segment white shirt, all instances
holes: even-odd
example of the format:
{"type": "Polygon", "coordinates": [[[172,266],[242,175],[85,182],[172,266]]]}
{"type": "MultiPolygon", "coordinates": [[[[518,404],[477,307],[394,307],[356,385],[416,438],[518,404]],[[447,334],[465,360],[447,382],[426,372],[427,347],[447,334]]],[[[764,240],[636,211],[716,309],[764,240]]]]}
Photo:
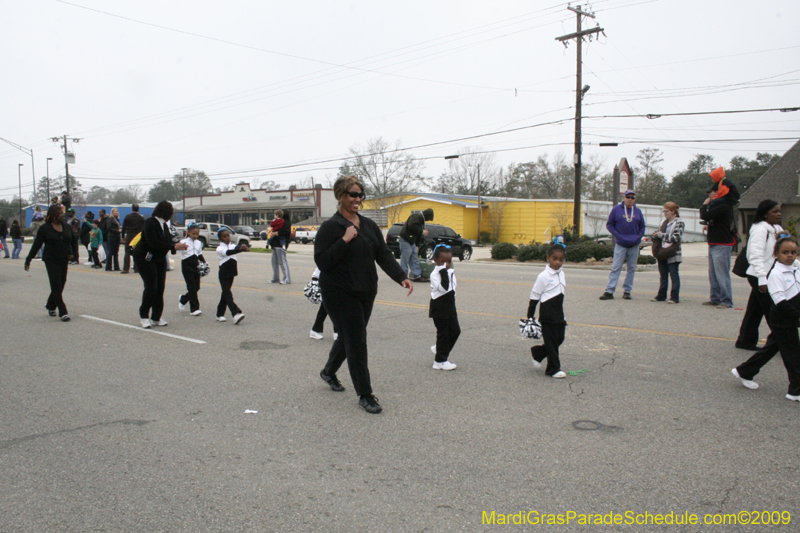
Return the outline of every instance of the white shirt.
{"type": "Polygon", "coordinates": [[[769,292],[773,300],[776,305],[785,300],[790,300],[800,293],[800,270],[795,264],[787,266],[777,261],[769,276],[767,284],[769,292]]]}
{"type": "Polygon", "coordinates": [[[181,260],[186,260],[193,256],[198,256],[202,255],[203,246],[201,241],[187,237],[179,242],[188,246],[188,250],[181,250],[181,260]]]}
{"type": "Polygon", "coordinates": [[[562,269],[555,271],[548,265],[538,276],[531,291],[530,299],[544,302],[561,294],[565,294],[565,277],[562,269]]]}
{"type": "Polygon", "coordinates": [[[447,269],[445,264],[435,267],[430,276],[431,296],[432,299],[436,299],[446,294],[451,291],[455,294],[457,283],[453,268],[447,269]],[[442,275],[447,276],[449,284],[449,289],[445,290],[442,286],[442,275]]]}
{"type": "Polygon", "coordinates": [[[222,265],[229,260],[233,260],[238,262],[237,254],[231,255],[227,255],[227,250],[232,250],[237,247],[232,243],[224,244],[226,243],[222,243],[217,247],[216,252],[221,266],[222,265]]]}
{"type": "Polygon", "coordinates": [[[767,284],[767,273],[775,261],[774,250],[778,235],[784,233],[783,228],[779,225],[773,225],[763,221],[752,225],[749,232],[746,251],[749,264],[746,274],[752,276],[757,277],[759,286],[767,284]]]}

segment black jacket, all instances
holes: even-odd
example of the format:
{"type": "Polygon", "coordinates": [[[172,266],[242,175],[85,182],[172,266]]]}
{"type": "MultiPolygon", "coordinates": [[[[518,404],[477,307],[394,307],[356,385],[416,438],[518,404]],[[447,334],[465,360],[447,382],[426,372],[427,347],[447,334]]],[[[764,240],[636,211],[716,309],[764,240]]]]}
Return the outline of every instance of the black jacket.
{"type": "Polygon", "coordinates": [[[700,218],[708,222],[707,239],[709,245],[723,245],[734,246],[736,243],[732,230],[734,222],[733,211],[732,207],[729,202],[723,199],[716,199],[700,207],[700,218]]]}
{"type": "Polygon", "coordinates": [[[126,245],[129,245],[131,241],[137,234],[141,232],[145,221],[145,219],[139,212],[130,212],[123,220],[121,233],[126,245]]]}
{"type": "Polygon", "coordinates": [[[92,226],[90,222],[84,220],[81,225],[80,232],[80,241],[82,245],[87,245],[90,243],[91,237],[92,226]]]}
{"type": "Polygon", "coordinates": [[[7,222],[3,219],[0,218],[0,237],[5,237],[8,233],[8,229],[7,222]]]}
{"type": "Polygon", "coordinates": [[[10,237],[13,239],[20,239],[22,238],[21,229],[19,225],[13,225],[13,223],[10,229],[10,237]]]}
{"type": "Polygon", "coordinates": [[[407,277],[389,249],[380,229],[374,221],[359,214],[360,226],[357,236],[348,243],[342,239],[348,226],[354,225],[337,212],[320,226],[315,239],[314,252],[314,259],[321,272],[319,282],[321,290],[342,290],[353,293],[377,293],[378,276],[375,264],[377,262],[385,273],[398,283],[403,282],[407,277]]]}
{"type": "Polygon", "coordinates": [[[134,250],[133,255],[135,259],[140,261],[145,260],[148,253],[153,253],[151,260],[164,259],[169,252],[175,252],[175,245],[172,241],[169,230],[154,217],[149,217],[145,222],[142,229],[142,236],[134,250]]]}
{"type": "Polygon", "coordinates": [[[408,218],[404,224],[399,235],[400,238],[413,245],[416,244],[421,244],[423,230],[424,230],[425,221],[422,213],[412,213],[408,218]]]}
{"type": "Polygon", "coordinates": [[[41,258],[46,262],[59,263],[67,264],[69,256],[78,257],[78,245],[77,236],[68,224],[62,222],[62,232],[57,232],[50,223],[44,223],[39,227],[33,244],[25,261],[25,265],[29,265],[43,244],[45,247],[41,258]]]}

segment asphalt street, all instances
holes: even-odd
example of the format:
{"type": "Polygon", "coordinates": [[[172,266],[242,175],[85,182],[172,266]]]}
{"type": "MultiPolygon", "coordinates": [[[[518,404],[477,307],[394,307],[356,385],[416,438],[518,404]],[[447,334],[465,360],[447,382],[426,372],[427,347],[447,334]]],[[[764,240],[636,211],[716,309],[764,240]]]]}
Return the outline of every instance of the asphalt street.
{"type": "MultiPolygon", "coordinates": [[[[322,342],[308,338],[317,309],[301,293],[314,268],[310,245],[294,245],[289,256],[293,285],[270,285],[269,254],[242,254],[232,293],[247,317],[239,326],[213,320],[219,292],[215,263],[200,292],[201,317],[178,311],[177,299],[185,287],[179,270],[169,273],[165,298],[167,327],[147,331],[137,327],[142,284],[139,276],[95,271],[83,265],[71,269],[64,296],[73,320],[66,324],[47,316],[44,305],[49,289],[43,263],[35,262],[26,274],[21,261],[0,260],[3,314],[0,364],[0,531],[421,531],[542,530],[542,525],[486,526],[486,517],[522,513],[632,513],[708,515],[746,511],[789,511],[792,524],[779,526],[582,525],[576,522],[546,528],[555,531],[797,531],[800,509],[797,489],[800,404],[786,401],[787,375],[778,357],[757,376],[760,390],[746,390],[728,371],[751,354],[733,346],[744,311],[707,308],[708,284],[704,245],[693,245],[681,268],[681,304],[650,303],[658,285],[657,271],[637,272],[632,301],[617,299],[600,302],[609,271],[565,266],[567,337],[561,349],[563,369],[576,373],[562,380],[548,378],[531,366],[530,342],[519,337],[517,319],[525,314],[532,284],[543,264],[491,263],[482,249],[470,262],[457,262],[459,319],[463,332],[450,359],[459,367],[450,373],[431,369],[435,329],[427,314],[429,287],[417,283],[411,296],[384,275],[368,332],[373,387],[385,412],[373,416],[360,409],[345,366],[339,375],[348,391],[336,394],[318,376],[332,342],[329,321],[322,342]]],[[[735,308],[744,308],[749,291],[745,280],[734,277],[735,308]]]]}

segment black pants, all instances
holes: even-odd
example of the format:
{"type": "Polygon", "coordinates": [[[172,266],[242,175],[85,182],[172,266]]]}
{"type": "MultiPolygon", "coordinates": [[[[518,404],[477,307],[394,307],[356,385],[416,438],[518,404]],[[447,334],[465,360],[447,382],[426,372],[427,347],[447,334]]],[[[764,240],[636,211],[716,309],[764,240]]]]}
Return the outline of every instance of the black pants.
{"type": "Polygon", "coordinates": [[[743,346],[753,346],[757,345],[759,338],[759,328],[762,318],[766,318],[769,325],[769,310],[773,303],[769,292],[761,292],[758,288],[758,278],[748,275],[747,280],[751,287],[751,291],[744,316],[741,324],[738,338],[735,344],[743,346]]]}
{"type": "Polygon", "coordinates": [[[544,344],[531,347],[531,352],[534,359],[540,363],[547,357],[547,365],[545,373],[549,376],[555,374],[561,370],[559,355],[559,346],[564,342],[566,324],[554,324],[542,322],[541,325],[544,344]]]}
{"type": "Polygon", "coordinates": [[[328,375],[334,375],[339,369],[346,359],[350,374],[356,393],[360,396],[372,394],[371,382],[368,366],[367,333],[366,329],[373,307],[376,293],[353,293],[336,290],[331,291],[322,291],[323,304],[327,311],[338,333],[338,337],[331,349],[324,371],[328,375]]]}
{"type": "MultiPolygon", "coordinates": [[[[132,252],[131,247],[127,244],[123,245],[124,250],[124,254],[123,265],[122,270],[125,272],[129,272],[131,264],[132,252]]],[[[135,264],[134,265],[134,271],[137,271],[135,264]]]]}
{"type": "Polygon", "coordinates": [[[102,266],[100,261],[98,252],[99,248],[93,248],[95,247],[91,248],[91,260],[93,261],[94,265],[95,266],[100,267],[102,266]]]}
{"type": "Polygon", "coordinates": [[[437,331],[436,340],[436,349],[435,362],[443,362],[447,361],[450,353],[460,335],[461,331],[457,316],[447,318],[432,318],[437,331]]]}
{"type": "Polygon", "coordinates": [[[196,271],[191,271],[181,270],[186,283],[187,293],[180,297],[180,303],[184,305],[189,302],[191,312],[199,310],[199,303],[198,292],[200,289],[200,274],[196,271]]]}
{"type": "Polygon", "coordinates": [[[241,310],[234,301],[231,289],[235,278],[231,277],[229,278],[219,278],[220,285],[222,290],[221,298],[217,308],[217,312],[216,316],[221,317],[225,315],[226,308],[230,310],[231,314],[234,315],[241,313],[241,310]]]}
{"type": "Polygon", "coordinates": [[[154,258],[150,261],[134,258],[139,274],[143,281],[144,287],[140,309],[140,318],[151,318],[151,320],[157,321],[161,319],[164,304],[163,297],[165,288],[166,276],[166,263],[165,258],[154,258]]]}
{"type": "MultiPolygon", "coordinates": [[[[325,319],[327,318],[328,314],[323,303],[320,303],[318,312],[314,323],[312,327],[312,330],[319,333],[323,333],[324,323],[325,319]]],[[[334,326],[334,333],[338,332],[337,331],[335,325],[334,326]]]]}
{"type": "Polygon", "coordinates": [[[67,278],[68,262],[60,263],[45,261],[45,265],[49,280],[51,291],[46,304],[46,309],[51,310],[58,309],[59,316],[63,316],[68,314],[62,295],[67,278]]]}
{"type": "Polygon", "coordinates": [[[752,380],[762,367],[770,361],[774,355],[780,352],[789,377],[789,387],[788,394],[795,396],[800,395],[800,340],[797,327],[785,328],[773,328],[764,347],[751,356],[748,360],[737,367],[737,371],[742,379],[752,380]]]}
{"type": "Polygon", "coordinates": [[[113,261],[113,270],[119,271],[120,270],[118,254],[119,254],[120,242],[120,235],[111,233],[108,237],[108,245],[106,263],[106,271],[112,271],[112,259],[113,261]]]}

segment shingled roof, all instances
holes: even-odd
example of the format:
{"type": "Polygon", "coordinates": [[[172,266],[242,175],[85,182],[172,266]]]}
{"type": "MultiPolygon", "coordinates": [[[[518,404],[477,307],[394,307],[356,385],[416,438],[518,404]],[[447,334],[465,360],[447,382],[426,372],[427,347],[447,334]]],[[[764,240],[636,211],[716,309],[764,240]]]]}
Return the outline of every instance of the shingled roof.
{"type": "Polygon", "coordinates": [[[791,148],[740,197],[739,209],[756,209],[760,201],[769,198],[781,204],[800,204],[800,156],[800,140],[791,148]]]}

